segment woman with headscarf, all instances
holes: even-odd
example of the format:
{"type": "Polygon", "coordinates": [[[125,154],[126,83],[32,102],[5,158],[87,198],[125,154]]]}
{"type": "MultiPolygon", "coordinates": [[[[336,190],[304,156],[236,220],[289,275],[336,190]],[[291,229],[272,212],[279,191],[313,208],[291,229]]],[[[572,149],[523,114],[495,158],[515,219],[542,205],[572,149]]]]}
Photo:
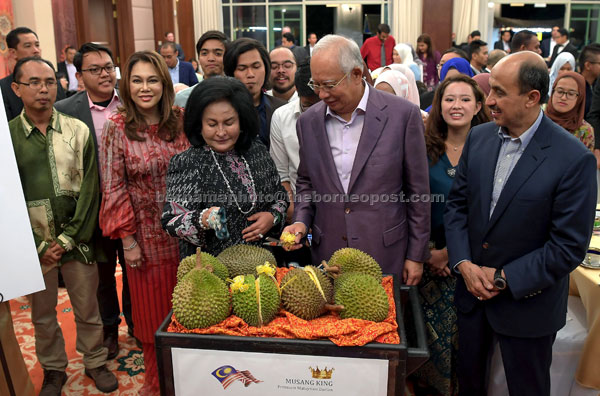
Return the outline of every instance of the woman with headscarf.
{"type": "MultiPolygon", "coordinates": [[[[375,88],[403,98],[420,107],[420,101],[416,85],[413,79],[412,84],[409,79],[403,72],[389,68],[387,68],[377,78],[374,84],[375,88]]],[[[420,110],[424,123],[428,115],[428,114],[422,110],[420,110]]]]}
{"type": "Polygon", "coordinates": [[[576,71],[576,62],[574,57],[571,53],[567,52],[561,52],[557,57],[554,62],[549,73],[550,78],[549,85],[549,95],[551,95],[554,83],[558,76],[563,73],[569,71],[576,71]]]}
{"type": "MultiPolygon", "coordinates": [[[[445,62],[440,72],[440,82],[442,82],[447,78],[458,76],[462,74],[467,76],[473,78],[474,74],[469,62],[463,58],[457,57],[459,58],[452,58],[445,62]]],[[[425,110],[428,114],[430,111],[432,106],[428,106],[425,110]]]]}
{"type": "Polygon", "coordinates": [[[486,96],[486,98],[489,94],[491,89],[489,81],[491,74],[489,73],[481,73],[479,74],[474,76],[473,79],[478,85],[482,90],[486,96]]]}
{"type": "Polygon", "coordinates": [[[408,66],[414,74],[416,80],[421,81],[421,68],[415,61],[412,48],[408,45],[403,43],[399,43],[394,47],[393,52],[393,56],[394,64],[400,64],[408,66]]]}
{"type": "Polygon", "coordinates": [[[585,79],[578,73],[572,71],[568,71],[559,74],[554,83],[552,92],[546,110],[546,115],[555,122],[579,139],[586,147],[592,151],[594,150],[594,131],[592,126],[584,120],[585,100],[586,92],[585,79]]]}
{"type": "Polygon", "coordinates": [[[456,75],[460,73],[468,76],[469,77],[473,77],[474,73],[468,61],[462,58],[458,57],[450,59],[444,63],[440,73],[440,81],[442,81],[447,77],[451,77],[456,75]]]}
{"type": "Polygon", "coordinates": [[[407,66],[403,64],[394,63],[394,64],[379,68],[372,72],[371,75],[374,83],[380,75],[385,71],[389,70],[393,70],[401,72],[405,76],[408,81],[408,96],[405,98],[420,107],[420,100],[418,88],[416,84],[415,76],[412,70],[407,66]]]}

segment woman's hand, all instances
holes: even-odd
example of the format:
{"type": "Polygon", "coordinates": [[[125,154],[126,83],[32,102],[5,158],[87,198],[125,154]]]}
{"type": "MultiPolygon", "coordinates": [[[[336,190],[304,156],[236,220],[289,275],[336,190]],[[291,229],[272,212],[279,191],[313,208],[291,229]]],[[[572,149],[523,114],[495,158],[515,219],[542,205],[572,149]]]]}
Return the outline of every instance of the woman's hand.
{"type": "Polygon", "coordinates": [[[427,262],[428,266],[429,266],[432,273],[437,276],[441,276],[445,277],[451,274],[450,270],[448,266],[448,253],[446,248],[439,250],[431,250],[431,258],[427,262]]]}
{"type": "Polygon", "coordinates": [[[270,212],[259,212],[254,214],[246,219],[254,223],[242,230],[242,236],[245,242],[253,242],[261,240],[269,231],[273,227],[274,217],[270,212]]]}
{"type": "Polygon", "coordinates": [[[135,241],[134,236],[132,235],[126,237],[122,239],[125,262],[129,267],[134,269],[141,268],[142,264],[142,252],[140,246],[136,243],[134,247],[130,250],[126,250],[126,248],[132,245],[135,241]]]}

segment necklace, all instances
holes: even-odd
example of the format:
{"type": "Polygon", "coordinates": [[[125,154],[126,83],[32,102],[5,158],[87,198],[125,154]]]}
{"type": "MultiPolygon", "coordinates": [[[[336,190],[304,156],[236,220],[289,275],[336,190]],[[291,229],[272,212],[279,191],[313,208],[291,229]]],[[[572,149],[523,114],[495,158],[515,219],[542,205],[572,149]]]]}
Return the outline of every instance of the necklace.
{"type": "Polygon", "coordinates": [[[235,204],[240,212],[244,215],[246,215],[253,211],[256,205],[256,193],[254,180],[252,175],[248,164],[243,155],[240,156],[244,163],[250,179],[252,191],[254,191],[251,203],[252,203],[251,208],[247,211],[242,210],[230,185],[218,161],[212,148],[209,148],[213,159],[220,173],[223,178],[235,204]]]}
{"type": "Polygon", "coordinates": [[[455,152],[462,148],[464,145],[464,143],[458,146],[451,145],[450,143],[446,141],[446,145],[453,149],[454,152],[455,150],[455,152]]]}

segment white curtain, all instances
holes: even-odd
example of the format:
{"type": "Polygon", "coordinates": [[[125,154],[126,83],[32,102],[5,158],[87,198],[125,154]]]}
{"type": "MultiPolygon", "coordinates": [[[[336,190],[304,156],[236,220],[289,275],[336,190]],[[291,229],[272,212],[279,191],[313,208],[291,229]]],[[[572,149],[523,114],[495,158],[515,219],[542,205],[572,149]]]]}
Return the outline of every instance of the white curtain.
{"type": "Polygon", "coordinates": [[[460,44],[467,41],[467,36],[474,30],[480,30],[479,15],[480,1],[476,0],[454,0],[453,5],[453,32],[456,33],[456,43],[460,44]]]}
{"type": "Polygon", "coordinates": [[[423,15],[422,6],[422,0],[390,0],[388,4],[389,17],[392,33],[397,43],[408,43],[415,47],[417,38],[422,32],[422,19],[423,15]]]}
{"type": "Polygon", "coordinates": [[[196,40],[205,32],[209,30],[216,30],[223,31],[223,27],[222,8],[220,0],[194,0],[193,5],[195,38],[196,40]]]}

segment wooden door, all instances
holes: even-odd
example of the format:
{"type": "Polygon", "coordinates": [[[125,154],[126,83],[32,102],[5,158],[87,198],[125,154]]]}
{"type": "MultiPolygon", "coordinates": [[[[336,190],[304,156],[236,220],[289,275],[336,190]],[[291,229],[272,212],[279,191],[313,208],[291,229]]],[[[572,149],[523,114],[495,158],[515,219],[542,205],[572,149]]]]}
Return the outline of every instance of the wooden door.
{"type": "Polygon", "coordinates": [[[134,50],[134,44],[131,11],[131,0],[75,0],[75,16],[77,28],[77,34],[79,45],[86,42],[93,42],[107,47],[113,52],[114,60],[117,65],[122,66],[128,57],[134,50]]]}

